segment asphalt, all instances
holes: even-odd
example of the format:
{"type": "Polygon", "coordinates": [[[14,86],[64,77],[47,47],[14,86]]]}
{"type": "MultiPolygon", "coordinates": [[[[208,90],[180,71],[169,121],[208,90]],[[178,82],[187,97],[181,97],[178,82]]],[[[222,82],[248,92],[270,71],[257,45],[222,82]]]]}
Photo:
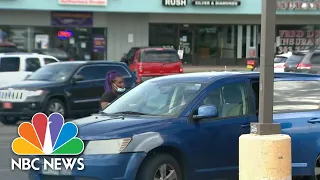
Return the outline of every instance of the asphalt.
{"type": "Polygon", "coordinates": [[[17,156],[12,152],[11,147],[11,143],[17,136],[18,138],[17,131],[18,125],[10,126],[4,125],[0,123],[0,179],[3,180],[26,180],[28,179],[27,172],[19,171],[21,170],[16,170],[12,171],[11,168],[11,158],[13,158],[17,156]]]}

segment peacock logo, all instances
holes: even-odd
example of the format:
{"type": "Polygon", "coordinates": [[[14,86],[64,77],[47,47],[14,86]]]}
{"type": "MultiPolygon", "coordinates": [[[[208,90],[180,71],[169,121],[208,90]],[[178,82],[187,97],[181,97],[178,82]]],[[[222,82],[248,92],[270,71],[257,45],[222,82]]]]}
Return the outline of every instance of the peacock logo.
{"type": "Polygon", "coordinates": [[[76,137],[78,133],[78,128],[74,123],[70,122],[65,122],[64,118],[61,114],[57,113],[53,113],[48,117],[42,113],[38,113],[33,116],[31,123],[25,122],[21,124],[18,128],[18,133],[20,137],[16,138],[12,143],[12,149],[15,154],[20,155],[77,155],[81,154],[84,149],[84,143],[80,138],[76,137]]]}

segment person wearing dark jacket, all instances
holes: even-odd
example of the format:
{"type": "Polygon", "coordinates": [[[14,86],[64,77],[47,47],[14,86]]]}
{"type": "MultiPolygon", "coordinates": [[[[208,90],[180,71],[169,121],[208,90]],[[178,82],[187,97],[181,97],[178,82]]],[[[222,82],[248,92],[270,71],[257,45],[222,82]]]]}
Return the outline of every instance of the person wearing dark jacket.
{"type": "Polygon", "coordinates": [[[105,85],[105,91],[102,96],[101,99],[100,103],[101,109],[102,109],[106,108],[109,104],[122,95],[125,91],[126,90],[125,87],[124,79],[123,79],[122,75],[115,71],[109,71],[107,74],[105,85]]]}

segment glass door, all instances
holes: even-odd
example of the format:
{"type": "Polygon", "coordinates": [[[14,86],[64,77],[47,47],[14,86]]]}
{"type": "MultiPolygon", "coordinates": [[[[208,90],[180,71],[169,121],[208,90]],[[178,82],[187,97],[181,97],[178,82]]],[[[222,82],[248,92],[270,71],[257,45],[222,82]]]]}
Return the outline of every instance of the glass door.
{"type": "Polygon", "coordinates": [[[182,62],[185,64],[192,64],[193,52],[193,34],[194,34],[192,29],[190,28],[183,28],[179,30],[179,49],[182,50],[183,50],[183,57],[182,62]]]}

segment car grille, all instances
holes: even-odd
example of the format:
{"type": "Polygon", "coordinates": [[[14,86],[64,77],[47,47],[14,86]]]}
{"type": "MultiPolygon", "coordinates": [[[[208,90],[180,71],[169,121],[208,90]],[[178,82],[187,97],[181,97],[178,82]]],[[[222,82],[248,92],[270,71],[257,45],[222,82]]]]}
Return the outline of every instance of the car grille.
{"type": "Polygon", "coordinates": [[[27,96],[27,92],[22,90],[0,90],[0,101],[4,101],[17,102],[22,102],[26,100],[27,96]]]}

